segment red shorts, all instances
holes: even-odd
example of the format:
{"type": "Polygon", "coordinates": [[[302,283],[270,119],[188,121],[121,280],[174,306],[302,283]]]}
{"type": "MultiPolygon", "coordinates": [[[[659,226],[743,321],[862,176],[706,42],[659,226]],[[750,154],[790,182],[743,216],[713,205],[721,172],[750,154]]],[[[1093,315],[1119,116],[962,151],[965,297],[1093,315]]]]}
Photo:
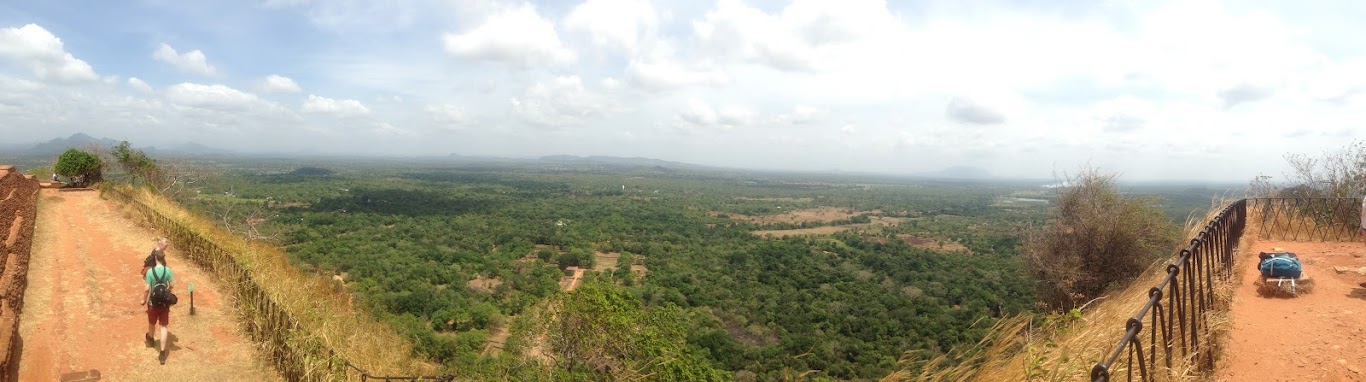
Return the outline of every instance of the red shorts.
{"type": "Polygon", "coordinates": [[[148,324],[151,325],[159,323],[162,326],[167,326],[169,323],[169,307],[154,307],[148,306],[147,312],[148,324]]]}

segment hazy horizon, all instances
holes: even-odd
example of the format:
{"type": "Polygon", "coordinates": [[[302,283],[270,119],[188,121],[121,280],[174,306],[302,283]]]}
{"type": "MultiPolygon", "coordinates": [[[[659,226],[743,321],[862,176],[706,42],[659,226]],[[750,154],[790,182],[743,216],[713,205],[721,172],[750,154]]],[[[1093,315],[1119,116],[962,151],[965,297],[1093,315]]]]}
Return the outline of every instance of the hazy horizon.
{"type": "Polygon", "coordinates": [[[1366,34],[1366,4],[1187,1],[1074,3],[985,1],[706,1],[589,0],[584,2],[417,1],[388,4],[354,1],[269,0],[256,2],[0,3],[0,130],[8,145],[42,142],[79,133],[163,148],[189,142],[245,153],[300,153],[394,158],[451,155],[529,158],[553,155],[638,157],[729,168],[906,175],[934,172],[956,166],[975,167],[1001,178],[1046,179],[1088,164],[1131,181],[1246,182],[1259,175],[1284,176],[1287,153],[1316,155],[1365,137],[1360,107],[1366,104],[1366,51],[1352,37],[1366,34]]]}

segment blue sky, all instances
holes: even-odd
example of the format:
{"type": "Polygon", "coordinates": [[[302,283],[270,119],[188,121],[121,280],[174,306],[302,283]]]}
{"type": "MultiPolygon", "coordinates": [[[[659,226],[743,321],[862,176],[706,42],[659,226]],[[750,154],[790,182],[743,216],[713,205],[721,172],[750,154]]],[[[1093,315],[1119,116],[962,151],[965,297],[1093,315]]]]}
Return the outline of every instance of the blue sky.
{"type": "Polygon", "coordinates": [[[1304,3],[1189,1],[821,1],[687,1],[593,0],[582,2],[271,0],[264,1],[0,2],[0,131],[13,142],[36,142],[80,132],[156,147],[190,142],[247,152],[534,156],[559,154],[637,156],[733,167],[911,173],[934,171],[951,166],[976,166],[1000,176],[1045,178],[1089,163],[1132,180],[1174,179],[1235,181],[1285,173],[1283,153],[1316,154],[1366,136],[1366,49],[1357,36],[1366,36],[1366,6],[1346,1],[1304,3]]]}

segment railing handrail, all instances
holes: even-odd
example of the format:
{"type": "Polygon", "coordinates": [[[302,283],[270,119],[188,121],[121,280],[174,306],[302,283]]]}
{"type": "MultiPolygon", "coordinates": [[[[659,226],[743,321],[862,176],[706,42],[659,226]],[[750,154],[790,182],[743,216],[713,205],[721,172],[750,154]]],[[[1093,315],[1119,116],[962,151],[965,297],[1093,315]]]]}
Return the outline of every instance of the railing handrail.
{"type": "Polygon", "coordinates": [[[1199,370],[1212,371],[1214,359],[1211,346],[1201,346],[1200,341],[1209,335],[1208,315],[1213,311],[1227,309],[1225,305],[1215,304],[1214,287],[1216,283],[1227,283],[1232,274],[1233,254],[1248,224],[1250,209],[1256,212],[1258,234],[1274,239],[1297,241],[1330,241],[1354,238],[1360,225],[1358,197],[1266,197],[1241,199],[1229,204],[1194,237],[1187,248],[1180,250],[1177,260],[1166,267],[1167,275],[1149,291],[1149,299],[1125,324],[1125,332],[1111,352],[1091,369],[1090,378],[1093,382],[1106,382],[1110,380],[1112,368],[1123,354],[1128,353],[1127,380],[1133,380],[1135,360],[1141,381],[1153,380],[1149,366],[1156,366],[1158,350],[1163,353],[1166,367],[1171,369],[1176,351],[1199,370]],[[1141,335],[1146,317],[1151,323],[1146,359],[1141,335]]]}
{"type": "Polygon", "coordinates": [[[1094,382],[1108,382],[1112,366],[1128,351],[1128,380],[1132,379],[1136,359],[1141,380],[1150,380],[1149,367],[1156,366],[1159,349],[1164,354],[1165,366],[1171,368],[1175,351],[1180,350],[1181,357],[1201,362],[1200,368],[1212,364],[1213,358],[1209,353],[1211,347],[1199,345],[1203,333],[1208,334],[1207,313],[1215,307],[1214,282],[1227,280],[1231,273],[1232,253],[1245,228],[1247,199],[1242,199],[1229,204],[1198,233],[1190,240],[1190,244],[1179,252],[1176,261],[1167,265],[1166,274],[1155,286],[1149,289],[1149,298],[1125,323],[1125,333],[1106,357],[1092,368],[1089,378],[1094,382]],[[1150,333],[1146,355],[1141,338],[1145,318],[1149,318],[1153,328],[1150,333]]]}

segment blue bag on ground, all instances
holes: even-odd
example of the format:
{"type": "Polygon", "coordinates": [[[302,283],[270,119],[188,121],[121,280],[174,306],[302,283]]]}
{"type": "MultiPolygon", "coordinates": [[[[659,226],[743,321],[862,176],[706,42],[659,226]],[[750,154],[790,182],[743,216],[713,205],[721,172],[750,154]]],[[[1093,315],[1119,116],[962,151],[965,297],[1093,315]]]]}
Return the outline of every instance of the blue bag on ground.
{"type": "Polygon", "coordinates": [[[1260,262],[1258,267],[1261,273],[1265,277],[1294,278],[1299,278],[1302,273],[1302,266],[1296,255],[1288,252],[1280,253],[1264,253],[1259,253],[1260,262]]]}

